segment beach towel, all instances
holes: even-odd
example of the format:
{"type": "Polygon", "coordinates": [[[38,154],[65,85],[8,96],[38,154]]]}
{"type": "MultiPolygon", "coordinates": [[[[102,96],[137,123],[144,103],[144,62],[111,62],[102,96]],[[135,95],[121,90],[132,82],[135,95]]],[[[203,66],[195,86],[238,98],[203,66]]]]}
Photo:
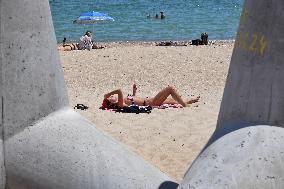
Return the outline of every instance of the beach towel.
{"type": "Polygon", "coordinates": [[[147,114],[151,113],[152,107],[150,106],[143,106],[133,105],[129,105],[131,106],[127,106],[119,109],[114,110],[115,112],[124,113],[134,113],[138,114],[143,113],[147,113],[147,114]]]}
{"type": "Polygon", "coordinates": [[[163,104],[160,106],[141,106],[133,104],[128,106],[126,106],[122,108],[120,108],[116,106],[115,108],[110,106],[110,102],[109,104],[108,100],[104,99],[101,107],[100,108],[100,109],[105,110],[107,110],[122,113],[137,113],[135,114],[144,113],[151,113],[151,111],[155,108],[159,109],[174,108],[182,108],[182,105],[178,104],[163,104]]]}
{"type": "Polygon", "coordinates": [[[116,112],[127,113],[137,113],[135,114],[144,113],[149,113],[147,114],[151,113],[152,107],[150,106],[139,106],[134,104],[127,106],[126,106],[122,108],[116,107],[118,106],[114,107],[110,106],[110,102],[109,104],[108,100],[104,99],[101,107],[99,108],[103,110],[108,110],[116,112]]]}
{"type": "Polygon", "coordinates": [[[180,104],[162,104],[161,106],[153,107],[156,108],[160,109],[173,108],[182,108],[184,107],[180,104]]]}

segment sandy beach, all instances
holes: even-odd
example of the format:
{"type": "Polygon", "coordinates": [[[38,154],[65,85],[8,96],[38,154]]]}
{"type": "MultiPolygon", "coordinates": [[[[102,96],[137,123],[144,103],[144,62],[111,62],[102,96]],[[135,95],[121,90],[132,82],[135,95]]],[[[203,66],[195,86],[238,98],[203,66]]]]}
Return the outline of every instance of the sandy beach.
{"type": "Polygon", "coordinates": [[[60,57],[69,96],[70,105],[74,107],[78,103],[84,104],[90,108],[84,111],[76,110],[93,123],[100,129],[120,142],[178,182],[182,180],[183,176],[191,164],[208,140],[215,128],[227,74],[234,43],[233,41],[212,41],[206,46],[156,46],[154,42],[98,43],[106,48],[87,51],[60,51],[60,57]],[[100,109],[104,94],[118,88],[122,89],[125,94],[131,93],[134,81],[138,87],[137,96],[153,96],[163,88],[169,85],[174,86],[183,98],[192,98],[200,95],[200,101],[187,108],[154,109],[150,114],[117,113],[100,109]]]}

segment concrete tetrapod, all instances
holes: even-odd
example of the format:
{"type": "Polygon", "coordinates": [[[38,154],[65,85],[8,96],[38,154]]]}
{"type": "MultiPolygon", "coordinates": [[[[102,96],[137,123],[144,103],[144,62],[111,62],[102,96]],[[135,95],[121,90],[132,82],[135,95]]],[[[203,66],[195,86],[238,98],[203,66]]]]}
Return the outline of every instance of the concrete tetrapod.
{"type": "Polygon", "coordinates": [[[75,188],[106,188],[110,189],[117,188],[162,188],[164,189],[175,188],[178,186],[171,182],[165,182],[170,180],[168,177],[152,166],[141,159],[133,153],[125,149],[117,142],[104,134],[93,125],[71,109],[67,108],[53,113],[17,134],[5,141],[6,151],[5,155],[6,159],[5,161],[7,177],[7,182],[10,188],[75,188]]]}
{"type": "Polygon", "coordinates": [[[215,188],[222,189],[228,188],[232,189],[251,188],[255,189],[260,188],[268,188],[279,189],[284,187],[284,176],[283,171],[284,167],[283,163],[284,155],[284,149],[282,145],[278,145],[284,143],[284,129],[279,127],[266,126],[262,126],[255,126],[243,128],[230,133],[222,137],[206,148],[198,157],[190,168],[185,177],[183,183],[178,187],[181,189],[195,189],[199,188],[206,189],[211,189],[215,188]]]}
{"type": "Polygon", "coordinates": [[[1,138],[0,143],[0,152],[1,150],[0,159],[0,189],[4,189],[5,187],[5,182],[6,182],[5,178],[5,174],[4,161],[4,156],[3,145],[3,141],[1,138]]]}
{"type": "Polygon", "coordinates": [[[170,178],[114,140],[69,108],[67,94],[58,54],[53,26],[49,7],[48,0],[12,0],[0,0],[0,50],[1,54],[0,73],[0,109],[1,113],[0,122],[1,135],[0,142],[0,188],[18,189],[31,188],[64,188],[69,189],[86,188],[123,189],[127,188],[156,189],[169,189],[176,188],[178,184],[171,182],[170,178]]]}
{"type": "Polygon", "coordinates": [[[209,141],[187,172],[184,179],[178,188],[183,189],[193,188],[197,189],[210,188],[265,188],[282,189],[284,185],[284,158],[283,153],[284,131],[283,127],[284,125],[284,56],[283,49],[284,51],[284,1],[250,0],[245,0],[243,9],[240,21],[238,33],[235,44],[218,119],[216,129],[209,141]]]}

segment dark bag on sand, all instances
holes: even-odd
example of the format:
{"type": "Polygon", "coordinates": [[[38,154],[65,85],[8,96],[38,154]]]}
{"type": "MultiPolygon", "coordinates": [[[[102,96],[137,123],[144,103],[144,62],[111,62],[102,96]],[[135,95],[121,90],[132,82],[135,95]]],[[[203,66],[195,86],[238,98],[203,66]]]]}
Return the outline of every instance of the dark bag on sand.
{"type": "Polygon", "coordinates": [[[199,39],[194,39],[196,40],[192,40],[191,45],[198,45],[196,46],[201,45],[201,40],[199,39]]]}
{"type": "Polygon", "coordinates": [[[137,113],[135,114],[144,113],[149,113],[147,114],[151,113],[152,107],[150,106],[143,106],[133,105],[129,105],[131,106],[124,107],[120,109],[116,109],[115,112],[130,113],[137,113]]]}

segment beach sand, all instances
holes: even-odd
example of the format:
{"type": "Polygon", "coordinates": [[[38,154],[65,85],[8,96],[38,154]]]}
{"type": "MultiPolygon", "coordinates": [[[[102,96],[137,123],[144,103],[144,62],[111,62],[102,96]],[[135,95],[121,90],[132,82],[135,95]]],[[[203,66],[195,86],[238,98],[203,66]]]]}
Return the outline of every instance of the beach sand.
{"type": "Polygon", "coordinates": [[[104,43],[106,48],[87,51],[60,51],[60,57],[70,101],[72,107],[79,103],[85,104],[89,109],[76,111],[95,124],[96,127],[114,138],[168,175],[179,183],[191,164],[208,140],[215,128],[223,92],[229,65],[234,43],[233,41],[211,41],[209,46],[156,46],[154,42],[104,43]],[[105,93],[118,88],[122,89],[125,94],[132,93],[132,85],[135,81],[138,87],[137,96],[153,96],[163,88],[169,85],[174,86],[184,99],[201,95],[200,101],[187,108],[181,108],[155,109],[149,114],[116,113],[99,109],[105,93]]]}

